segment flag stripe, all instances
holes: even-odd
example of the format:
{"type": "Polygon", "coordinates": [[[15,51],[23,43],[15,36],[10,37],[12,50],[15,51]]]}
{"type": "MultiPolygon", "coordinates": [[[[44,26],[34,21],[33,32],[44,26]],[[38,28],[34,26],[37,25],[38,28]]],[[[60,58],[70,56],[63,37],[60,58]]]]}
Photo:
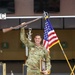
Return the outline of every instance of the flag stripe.
{"type": "Polygon", "coordinates": [[[58,40],[58,37],[53,35],[50,36],[52,37],[48,36],[48,39],[49,41],[53,39],[53,38],[57,38],[58,40]]]}
{"type": "Polygon", "coordinates": [[[55,41],[49,45],[49,49],[50,48],[56,44],[59,43],[59,40],[57,40],[55,41]]]}
{"type": "Polygon", "coordinates": [[[48,41],[49,43],[50,44],[56,40],[58,40],[58,38],[51,38],[53,39],[48,41]]]}
{"type": "Polygon", "coordinates": [[[49,33],[49,34],[54,33],[56,32],[53,30],[52,29],[49,33]]]}
{"type": "Polygon", "coordinates": [[[53,29],[52,31],[48,33],[48,39],[50,39],[55,36],[57,36],[55,32],[54,31],[53,29]]]}
{"type": "Polygon", "coordinates": [[[45,40],[43,40],[44,44],[44,46],[48,51],[48,42],[45,40]]]}
{"type": "Polygon", "coordinates": [[[53,35],[48,35],[48,39],[52,39],[53,37],[57,37],[56,34],[51,34],[53,35]]]}

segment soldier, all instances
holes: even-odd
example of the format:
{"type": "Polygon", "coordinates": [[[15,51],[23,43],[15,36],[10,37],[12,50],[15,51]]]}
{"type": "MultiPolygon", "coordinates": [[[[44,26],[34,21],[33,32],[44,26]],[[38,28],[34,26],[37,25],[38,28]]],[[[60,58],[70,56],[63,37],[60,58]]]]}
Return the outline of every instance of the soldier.
{"type": "Polygon", "coordinates": [[[41,36],[40,35],[36,35],[34,38],[34,43],[29,40],[28,41],[28,37],[27,39],[25,35],[25,30],[23,26],[21,29],[20,36],[20,40],[25,44],[23,45],[27,45],[29,50],[29,54],[27,59],[25,63],[25,64],[27,67],[27,75],[40,75],[49,74],[51,69],[50,57],[48,51],[43,47],[44,46],[40,44],[42,40],[41,36]],[[40,71],[40,59],[43,59],[43,57],[46,61],[46,65],[47,69],[42,71],[42,74],[40,71]]]}

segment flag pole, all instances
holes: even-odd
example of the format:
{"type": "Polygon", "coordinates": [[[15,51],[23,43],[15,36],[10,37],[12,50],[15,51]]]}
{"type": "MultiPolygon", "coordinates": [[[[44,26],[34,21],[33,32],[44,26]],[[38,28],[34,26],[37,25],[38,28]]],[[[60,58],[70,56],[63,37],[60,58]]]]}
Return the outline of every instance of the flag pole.
{"type": "Polygon", "coordinates": [[[66,55],[60,42],[59,41],[59,45],[63,53],[66,60],[71,71],[73,75],[74,75],[74,71],[73,73],[72,70],[71,64],[70,64],[66,55]]]}
{"type": "Polygon", "coordinates": [[[75,64],[74,66],[70,75],[72,75],[73,74],[75,69],[75,64]]]}

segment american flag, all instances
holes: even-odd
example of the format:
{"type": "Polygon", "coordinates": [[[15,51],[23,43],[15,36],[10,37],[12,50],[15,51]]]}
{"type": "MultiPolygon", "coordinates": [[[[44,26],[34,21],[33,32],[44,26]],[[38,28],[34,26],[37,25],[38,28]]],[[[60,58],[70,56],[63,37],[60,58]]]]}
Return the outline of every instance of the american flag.
{"type": "Polygon", "coordinates": [[[50,49],[51,47],[59,42],[59,40],[51,24],[49,19],[47,18],[45,22],[44,32],[44,36],[43,43],[44,47],[49,51],[49,47],[50,49]]]}

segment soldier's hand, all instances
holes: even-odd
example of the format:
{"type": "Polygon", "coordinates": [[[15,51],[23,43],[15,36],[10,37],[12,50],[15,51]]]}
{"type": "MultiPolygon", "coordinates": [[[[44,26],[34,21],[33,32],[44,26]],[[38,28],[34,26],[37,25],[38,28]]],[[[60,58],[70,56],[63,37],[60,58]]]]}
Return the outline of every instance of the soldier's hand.
{"type": "Polygon", "coordinates": [[[25,26],[26,22],[21,23],[21,27],[22,25],[24,29],[26,27],[28,26],[26,24],[25,26]]]}
{"type": "Polygon", "coordinates": [[[43,71],[44,74],[50,74],[50,71],[48,70],[43,71]]]}
{"type": "Polygon", "coordinates": [[[10,27],[10,29],[14,29],[14,27],[10,27]]]}
{"type": "Polygon", "coordinates": [[[22,25],[20,26],[22,26],[27,23],[25,22],[24,22],[20,24],[22,25]]]}

